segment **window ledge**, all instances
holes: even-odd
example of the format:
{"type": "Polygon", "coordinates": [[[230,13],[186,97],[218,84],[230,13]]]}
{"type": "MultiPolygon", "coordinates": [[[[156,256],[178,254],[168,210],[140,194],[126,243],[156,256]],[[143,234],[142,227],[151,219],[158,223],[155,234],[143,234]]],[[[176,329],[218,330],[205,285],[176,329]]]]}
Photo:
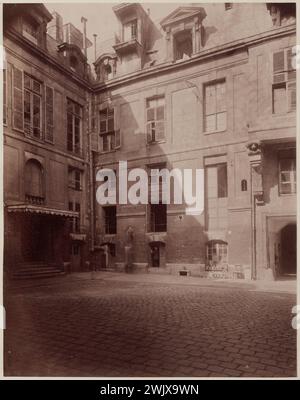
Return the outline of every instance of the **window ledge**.
{"type": "Polygon", "coordinates": [[[227,131],[227,129],[223,129],[225,130],[219,130],[208,132],[204,131],[203,134],[206,135],[214,134],[219,133],[223,133],[227,131]]]}

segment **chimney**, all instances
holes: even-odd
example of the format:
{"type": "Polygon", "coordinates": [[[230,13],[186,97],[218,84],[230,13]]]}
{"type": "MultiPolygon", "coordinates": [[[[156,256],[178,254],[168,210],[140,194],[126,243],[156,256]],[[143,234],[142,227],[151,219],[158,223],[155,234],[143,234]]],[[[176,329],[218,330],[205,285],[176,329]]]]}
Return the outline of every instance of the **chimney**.
{"type": "Polygon", "coordinates": [[[63,42],[63,20],[61,16],[61,15],[54,11],[52,14],[53,18],[49,23],[48,26],[47,32],[52,38],[56,40],[56,42],[60,44],[61,43],[63,42]]]}
{"type": "Polygon", "coordinates": [[[94,40],[94,55],[95,61],[96,63],[97,55],[96,44],[97,34],[93,34],[94,40]]]}
{"type": "Polygon", "coordinates": [[[83,23],[83,51],[86,58],[87,56],[87,42],[86,31],[86,27],[87,19],[85,17],[81,17],[81,23],[83,23]]]}

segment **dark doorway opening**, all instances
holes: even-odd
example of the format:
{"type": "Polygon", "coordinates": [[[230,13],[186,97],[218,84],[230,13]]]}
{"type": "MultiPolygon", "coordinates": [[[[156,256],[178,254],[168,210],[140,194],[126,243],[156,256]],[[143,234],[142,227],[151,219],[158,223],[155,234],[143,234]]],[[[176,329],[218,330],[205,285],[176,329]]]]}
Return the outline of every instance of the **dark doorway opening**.
{"type": "Polygon", "coordinates": [[[152,267],[156,267],[156,268],[160,267],[160,246],[158,245],[151,245],[151,261],[152,267]]]}
{"type": "Polygon", "coordinates": [[[296,224],[289,224],[282,229],[280,234],[281,238],[281,250],[280,269],[281,275],[296,275],[297,256],[296,229],[296,224]]]}

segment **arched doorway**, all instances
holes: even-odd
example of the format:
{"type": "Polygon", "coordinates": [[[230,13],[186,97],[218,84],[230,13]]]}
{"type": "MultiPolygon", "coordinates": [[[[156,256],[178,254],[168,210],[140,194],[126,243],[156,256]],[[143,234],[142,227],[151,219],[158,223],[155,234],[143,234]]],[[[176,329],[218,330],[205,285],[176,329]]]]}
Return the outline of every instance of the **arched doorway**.
{"type": "Polygon", "coordinates": [[[296,224],[292,223],[287,225],[281,229],[280,234],[280,242],[281,247],[280,256],[280,271],[281,275],[296,275],[297,256],[296,229],[296,224]]]}

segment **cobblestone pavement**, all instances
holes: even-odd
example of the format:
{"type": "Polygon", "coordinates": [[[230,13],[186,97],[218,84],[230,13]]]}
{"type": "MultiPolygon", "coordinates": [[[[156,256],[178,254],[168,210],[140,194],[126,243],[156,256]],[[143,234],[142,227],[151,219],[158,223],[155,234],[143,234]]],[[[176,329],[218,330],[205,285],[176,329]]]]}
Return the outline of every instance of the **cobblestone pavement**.
{"type": "Polygon", "coordinates": [[[73,279],[65,276],[46,284],[34,283],[34,286],[11,288],[5,299],[7,326],[5,333],[5,376],[98,376],[127,377],[143,376],[184,377],[290,377],[296,375],[296,331],[291,328],[291,310],[296,301],[295,294],[254,291],[239,287],[212,287],[146,282],[135,282],[100,279],[94,280],[73,279]]]}

